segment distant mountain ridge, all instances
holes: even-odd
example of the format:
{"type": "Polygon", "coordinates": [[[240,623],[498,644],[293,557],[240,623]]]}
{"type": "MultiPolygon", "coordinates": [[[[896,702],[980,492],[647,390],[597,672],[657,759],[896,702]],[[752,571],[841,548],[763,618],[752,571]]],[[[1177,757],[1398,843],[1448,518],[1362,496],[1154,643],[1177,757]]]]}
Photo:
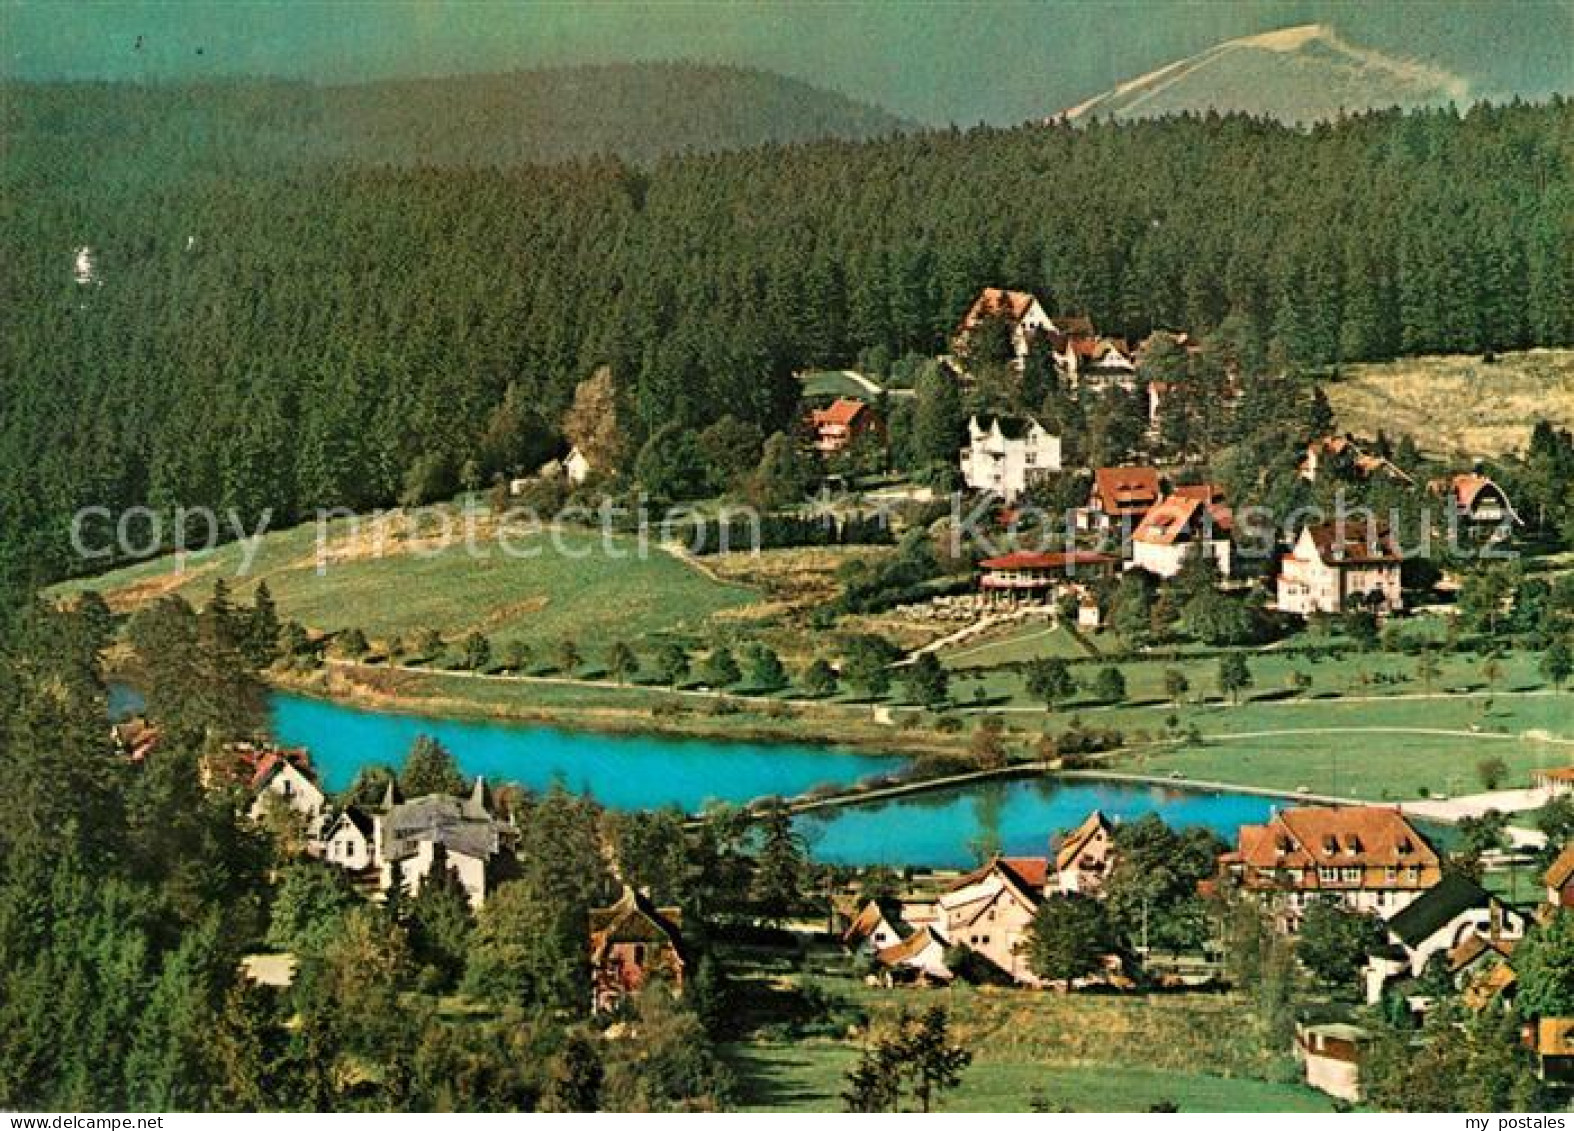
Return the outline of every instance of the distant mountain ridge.
{"type": "Polygon", "coordinates": [[[88,142],[97,158],[213,157],[241,163],[328,160],[403,165],[521,165],[609,154],[644,163],[672,153],[717,151],[828,138],[865,139],[913,128],[913,124],[874,106],[781,75],[747,68],[689,63],[630,63],[333,85],[274,80],[237,80],[166,84],[106,83],[7,83],[0,87],[4,140],[88,142]]]}
{"type": "Polygon", "coordinates": [[[1466,79],[1434,66],[1396,58],[1349,43],[1326,24],[1306,24],[1228,41],[1128,81],[1062,112],[1068,121],[1147,118],[1185,112],[1246,112],[1294,124],[1329,119],[1339,113],[1394,106],[1411,107],[1467,100],[1471,86],[1466,79]]]}

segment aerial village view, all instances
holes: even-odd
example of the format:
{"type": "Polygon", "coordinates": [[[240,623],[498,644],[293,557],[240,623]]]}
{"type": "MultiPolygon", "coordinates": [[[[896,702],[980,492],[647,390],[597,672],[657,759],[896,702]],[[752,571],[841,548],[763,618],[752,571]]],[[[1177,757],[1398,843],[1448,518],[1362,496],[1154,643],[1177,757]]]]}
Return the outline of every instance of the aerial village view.
{"type": "Polygon", "coordinates": [[[1500,1113],[1456,1128],[1563,1128],[1574,1098],[1574,4],[1561,0],[662,3],[10,1],[0,6],[0,1097],[10,1126],[63,1127],[58,1112],[203,1113],[575,1112],[1500,1113]]]}

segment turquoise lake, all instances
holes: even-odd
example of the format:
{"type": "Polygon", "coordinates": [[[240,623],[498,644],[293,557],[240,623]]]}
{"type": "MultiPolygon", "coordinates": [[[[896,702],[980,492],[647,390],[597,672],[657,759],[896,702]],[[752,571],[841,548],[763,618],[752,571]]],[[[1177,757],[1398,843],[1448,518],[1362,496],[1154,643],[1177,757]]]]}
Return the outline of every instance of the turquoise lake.
{"type": "Polygon", "coordinates": [[[365,710],[299,696],[277,694],[272,697],[272,733],[281,744],[307,746],[323,786],[331,793],[349,786],[361,766],[379,763],[398,767],[418,735],[431,735],[450,750],[465,773],[543,790],[558,782],[575,793],[586,793],[613,809],[644,809],[677,806],[692,813],[709,801],[742,803],[772,795],[791,796],[821,784],[845,784],[898,771],[906,764],[901,758],[840,752],[815,746],[741,743],[573,732],[540,725],[448,719],[365,710]]]}
{"type": "MultiPolygon", "coordinates": [[[[452,751],[464,772],[542,790],[557,781],[616,810],[676,806],[693,812],[712,799],[740,803],[771,795],[790,796],[822,784],[845,784],[895,771],[904,764],[900,758],[852,753],[805,745],[733,743],[644,736],[608,736],[527,724],[466,721],[371,711],[293,695],[272,697],[274,734],[282,744],[308,746],[324,787],[333,792],[347,786],[363,764],[399,764],[418,734],[430,734],[452,751]]],[[[951,867],[971,865],[986,846],[1012,854],[1043,854],[1052,834],[1076,826],[1094,807],[1121,821],[1156,812],[1174,827],[1207,827],[1232,840],[1237,825],[1264,820],[1276,802],[1272,798],[1113,782],[1031,779],[988,784],[799,818],[799,826],[814,857],[827,863],[951,867]]]]}

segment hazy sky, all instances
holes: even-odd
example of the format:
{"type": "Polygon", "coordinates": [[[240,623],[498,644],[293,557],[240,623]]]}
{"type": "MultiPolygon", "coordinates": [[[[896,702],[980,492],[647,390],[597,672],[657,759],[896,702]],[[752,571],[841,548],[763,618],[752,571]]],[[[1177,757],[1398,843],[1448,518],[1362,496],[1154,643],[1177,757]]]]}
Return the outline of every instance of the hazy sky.
{"type": "Polygon", "coordinates": [[[269,75],[336,81],[626,60],[690,59],[748,65],[786,73],[928,122],[1014,121],[1055,112],[1117,82],[1234,36],[1305,22],[1328,22],[1362,45],[1427,59],[1464,75],[1481,93],[1574,91],[1574,0],[1008,0],[968,4],[898,0],[777,0],[518,2],[507,0],[105,0],[0,0],[0,64],[11,77],[163,80],[204,76],[269,75]]]}

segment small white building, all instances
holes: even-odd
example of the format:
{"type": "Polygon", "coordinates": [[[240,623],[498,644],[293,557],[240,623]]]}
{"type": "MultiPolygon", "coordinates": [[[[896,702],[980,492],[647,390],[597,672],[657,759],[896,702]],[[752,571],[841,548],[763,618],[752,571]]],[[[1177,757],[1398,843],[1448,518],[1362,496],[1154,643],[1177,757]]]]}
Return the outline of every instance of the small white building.
{"type": "Polygon", "coordinates": [[[300,814],[309,821],[314,821],[322,813],[326,800],[321,790],[302,769],[279,752],[269,752],[263,756],[252,779],[253,802],[248,813],[253,820],[260,820],[271,805],[283,805],[300,814]]]}
{"type": "Polygon", "coordinates": [[[1038,481],[1062,469],[1062,446],[1060,438],[1051,434],[1034,419],[992,418],[986,429],[975,416],[969,423],[969,446],[960,452],[961,477],[968,488],[995,494],[1012,504],[1038,481]]]}
{"type": "Polygon", "coordinates": [[[1352,1025],[1337,1023],[1298,1026],[1295,1041],[1295,1056],[1303,1064],[1307,1085],[1354,1104],[1362,1099],[1361,1065],[1372,1038],[1370,1032],[1352,1025]]]}
{"type": "Polygon", "coordinates": [[[569,482],[578,485],[584,483],[595,469],[587,457],[579,447],[575,445],[563,459],[562,464],[564,473],[569,482]]]}
{"type": "Polygon", "coordinates": [[[352,805],[341,811],[330,825],[320,842],[319,853],[326,861],[351,871],[360,871],[372,867],[375,862],[375,818],[363,809],[352,805]]]}

